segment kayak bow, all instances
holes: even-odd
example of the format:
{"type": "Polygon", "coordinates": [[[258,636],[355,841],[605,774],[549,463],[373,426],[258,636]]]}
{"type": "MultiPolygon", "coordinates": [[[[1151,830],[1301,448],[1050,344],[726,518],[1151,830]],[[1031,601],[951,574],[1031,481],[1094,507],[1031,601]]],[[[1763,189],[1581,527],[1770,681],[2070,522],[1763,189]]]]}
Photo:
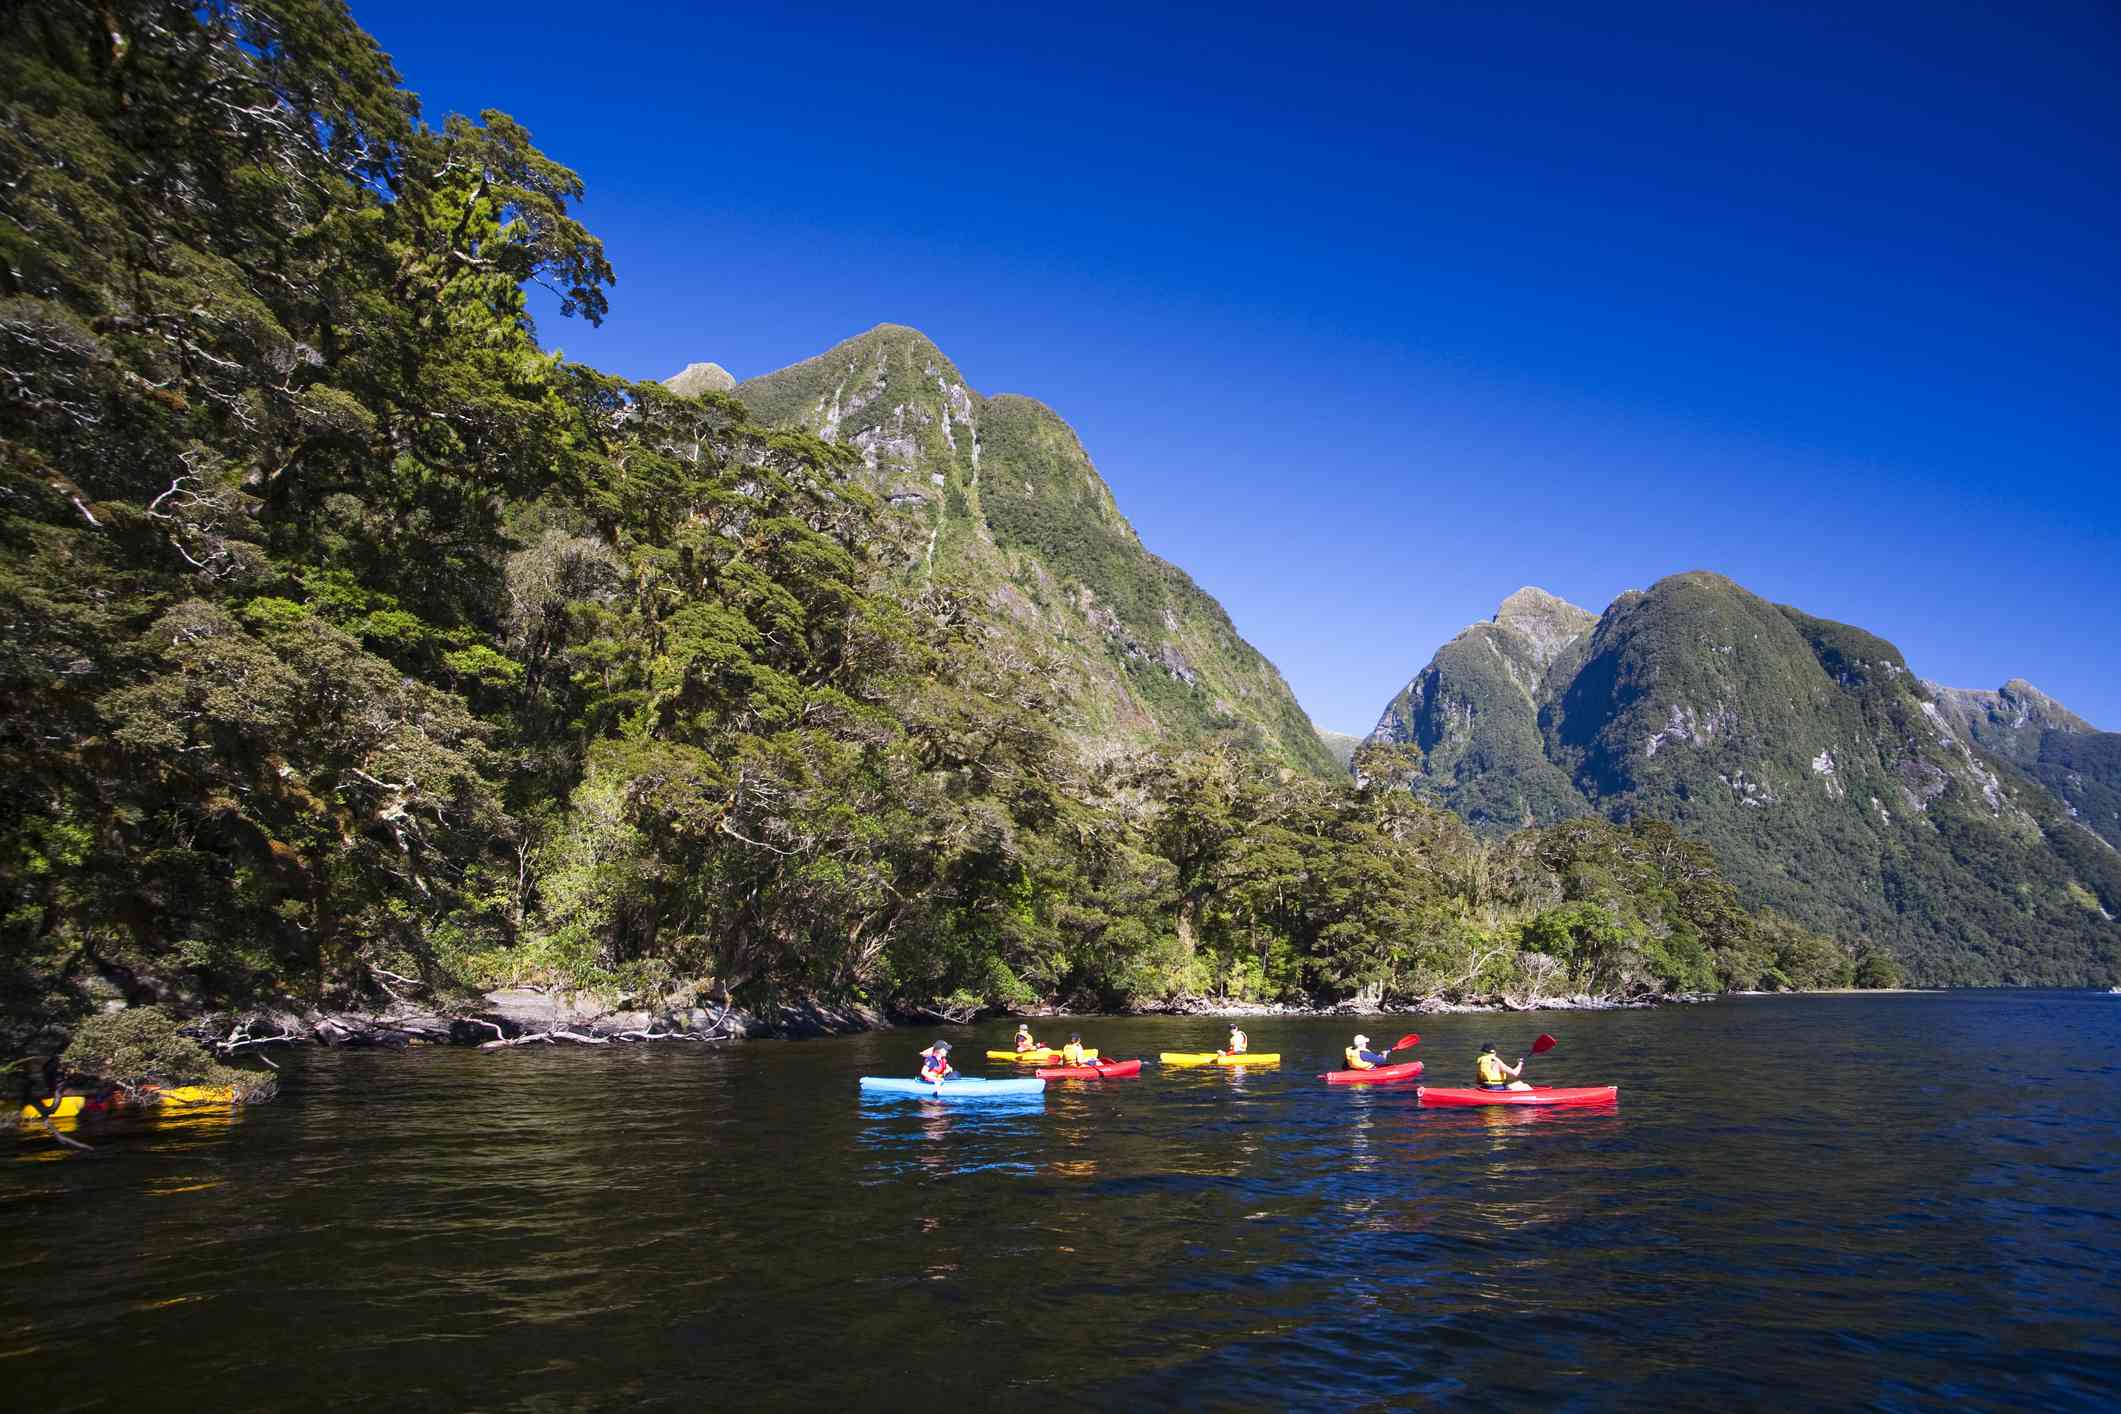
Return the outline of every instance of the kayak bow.
{"type": "Polygon", "coordinates": [[[1339,1070],[1322,1074],[1320,1078],[1331,1084],[1387,1083],[1419,1077],[1424,1072],[1424,1063],[1419,1060],[1400,1064],[1378,1066],[1368,1070],[1339,1070]]]}
{"type": "Polygon", "coordinates": [[[1551,1087],[1520,1091],[1493,1091],[1472,1087],[1418,1087],[1418,1100],[1422,1105],[1442,1107],[1496,1105],[1541,1106],[1585,1106],[1617,1103],[1617,1086],[1593,1086],[1589,1087],[1551,1087]]]}
{"type": "Polygon", "coordinates": [[[1096,1079],[1137,1076],[1143,1067],[1140,1059],[1123,1061],[1103,1062],[1094,1065],[1043,1067],[1034,1072],[1040,1079],[1096,1079]]]}

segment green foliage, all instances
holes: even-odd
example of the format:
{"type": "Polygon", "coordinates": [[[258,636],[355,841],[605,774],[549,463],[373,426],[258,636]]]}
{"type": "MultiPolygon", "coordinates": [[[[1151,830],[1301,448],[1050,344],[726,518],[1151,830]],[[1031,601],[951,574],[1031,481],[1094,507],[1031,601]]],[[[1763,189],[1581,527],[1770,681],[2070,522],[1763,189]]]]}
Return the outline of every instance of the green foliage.
{"type": "Polygon", "coordinates": [[[158,1007],[134,1007],[90,1017],[76,1025],[62,1060],[69,1073],[131,1090],[147,1085],[172,1086],[199,1085],[235,1087],[241,1095],[268,1087],[264,1078],[220,1064],[204,1046],[179,1032],[177,1020],[158,1007]]]}
{"type": "Polygon", "coordinates": [[[1874,946],[1865,945],[1859,952],[1854,967],[1850,985],[1867,989],[1893,989],[1904,985],[1903,973],[1898,963],[1888,954],[1874,946]]]}

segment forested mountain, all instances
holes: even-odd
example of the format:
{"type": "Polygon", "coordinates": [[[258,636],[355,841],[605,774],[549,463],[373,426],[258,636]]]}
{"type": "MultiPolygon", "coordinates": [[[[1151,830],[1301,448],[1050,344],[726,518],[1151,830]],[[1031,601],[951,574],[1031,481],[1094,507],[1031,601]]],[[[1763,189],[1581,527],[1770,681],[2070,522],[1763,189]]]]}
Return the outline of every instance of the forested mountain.
{"type": "Polygon", "coordinates": [[[1491,621],[1472,625],[1440,649],[1433,660],[1387,706],[1369,741],[1414,746],[1421,792],[1485,830],[1497,831],[1557,821],[1587,812],[1567,773],[1546,758],[1539,721],[1552,665],[1596,625],[1596,616],[1529,586],[1506,598],[1491,621]]]}
{"type": "Polygon", "coordinates": [[[1355,763],[1364,778],[1402,783],[1489,831],[1595,814],[1618,822],[1657,818],[1712,846],[1741,897],[1844,939],[1869,938],[1890,947],[1916,981],[1957,984],[2110,982],[2121,962],[2121,855],[2091,830],[2113,807],[2112,741],[2018,683],[1998,695],[1941,693],[1914,677],[1893,645],[1859,630],[1768,603],[1720,576],[1692,572],[1622,596],[1598,619],[1533,590],[1511,596],[1495,620],[1462,633],[1390,704],[1355,763]],[[2076,793],[2066,804],[2040,782],[2051,778],[2076,793]]]}
{"type": "Polygon", "coordinates": [[[614,272],[573,211],[584,187],[502,112],[430,122],[338,0],[53,0],[0,9],[0,920],[0,1031],[10,1048],[41,1046],[99,1007],[159,1002],[186,1014],[271,1010],[276,1021],[367,1007],[477,1016],[484,988],[532,982],[657,1008],[701,998],[854,997],[925,1017],[1046,1000],[1123,1007],[1183,994],[1322,998],[1799,985],[1890,971],[1781,917],[1742,910],[1710,851],[1660,825],[1577,820],[1490,841],[1407,793],[1326,778],[1324,750],[1274,674],[1184,576],[1142,551],[1064,423],[1028,399],[975,397],[925,339],[892,327],[730,395],[710,365],[668,387],[610,377],[541,348],[524,290],[554,290],[562,317],[603,318],[614,272]]]}
{"type": "Polygon", "coordinates": [[[1325,778],[1339,769],[1276,669],[1238,635],[1225,610],[1180,570],[1145,549],[1068,424],[1042,404],[1022,396],[982,397],[927,338],[914,329],[885,324],[798,365],[737,385],[735,395],[766,425],[799,429],[858,450],[865,482],[912,531],[901,565],[907,585],[946,581],[979,598],[1015,652],[1056,665],[1073,707],[1065,731],[1086,749],[1196,748],[1220,744],[1252,751],[1325,778]]]}

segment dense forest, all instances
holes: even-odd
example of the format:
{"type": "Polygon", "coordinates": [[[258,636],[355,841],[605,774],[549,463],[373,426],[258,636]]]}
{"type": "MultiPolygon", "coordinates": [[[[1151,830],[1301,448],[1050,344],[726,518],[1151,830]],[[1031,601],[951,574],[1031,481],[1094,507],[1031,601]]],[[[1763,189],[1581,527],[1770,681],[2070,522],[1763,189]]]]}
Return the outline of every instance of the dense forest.
{"type": "Polygon", "coordinates": [[[409,997],[475,1011],[481,990],[530,980],[637,998],[841,996],[946,1015],[1043,1001],[1114,1008],[1176,997],[1333,998],[1806,985],[1853,979],[1861,951],[1739,906],[1708,849],[1659,824],[1580,820],[1488,840],[1376,774],[1368,787],[1322,780],[1237,749],[1090,755],[1070,747],[1058,665],[998,645],[991,602],[941,581],[906,581],[903,535],[835,444],[761,426],[721,392],[689,398],[566,361],[541,347],[527,292],[548,290],[560,317],[602,320],[614,271],[573,212],[584,187],[502,112],[426,122],[389,61],[336,1],[52,3],[5,8],[0,135],[0,702],[0,1007],[17,1053],[118,1000],[188,1013],[357,1008],[409,997]]]}

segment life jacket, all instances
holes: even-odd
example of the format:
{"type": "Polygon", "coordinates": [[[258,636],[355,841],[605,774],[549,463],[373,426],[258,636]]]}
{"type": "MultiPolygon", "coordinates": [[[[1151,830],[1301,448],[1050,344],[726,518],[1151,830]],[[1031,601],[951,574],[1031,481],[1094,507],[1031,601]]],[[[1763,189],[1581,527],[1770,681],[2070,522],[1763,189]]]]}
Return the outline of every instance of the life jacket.
{"type": "Polygon", "coordinates": [[[952,1073],[950,1065],[945,1057],[929,1055],[924,1057],[920,1078],[927,1081],[940,1081],[952,1073]]]}
{"type": "Polygon", "coordinates": [[[1365,1053],[1351,1045],[1344,1050],[1348,1067],[1352,1069],[1363,1070],[1375,1068],[1375,1063],[1365,1058],[1365,1053]]]}
{"type": "Polygon", "coordinates": [[[1499,1057],[1491,1053],[1483,1053],[1479,1058],[1477,1064],[1481,1084],[1498,1085],[1505,1083],[1508,1077],[1499,1057]]]}
{"type": "Polygon", "coordinates": [[[1079,1066],[1086,1063],[1084,1055],[1085,1048],[1078,1042],[1071,1041],[1062,1047],[1062,1060],[1065,1065],[1072,1066],[1079,1066]]]}
{"type": "Polygon", "coordinates": [[[1249,1042],[1248,1036],[1241,1030],[1232,1030],[1228,1049],[1231,1054],[1242,1053],[1247,1050],[1249,1042]]]}
{"type": "Polygon", "coordinates": [[[1029,1033],[1020,1031],[1017,1035],[1013,1044],[1016,1051],[1021,1053],[1040,1049],[1029,1033]]]}

